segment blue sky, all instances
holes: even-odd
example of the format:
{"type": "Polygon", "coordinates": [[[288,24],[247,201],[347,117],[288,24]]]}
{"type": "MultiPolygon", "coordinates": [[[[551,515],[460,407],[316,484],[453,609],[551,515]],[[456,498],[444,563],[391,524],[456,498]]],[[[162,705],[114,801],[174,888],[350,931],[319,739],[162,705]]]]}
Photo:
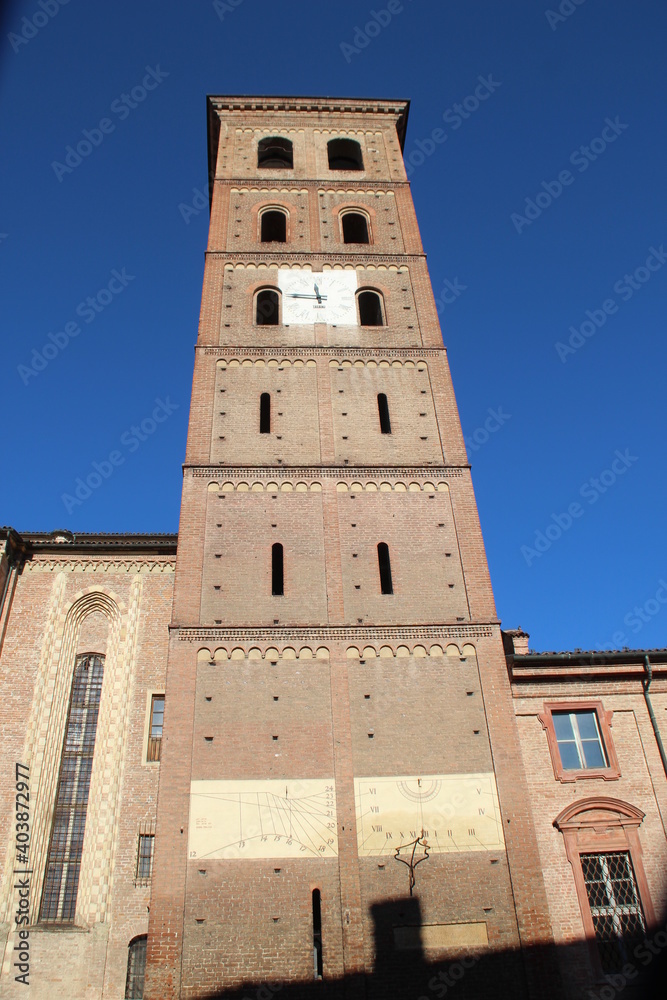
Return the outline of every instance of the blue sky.
{"type": "Polygon", "coordinates": [[[667,9],[656,2],[498,0],[392,0],[389,16],[386,3],[280,4],[259,0],[85,4],[80,0],[32,0],[6,4],[0,42],[0,114],[2,118],[0,233],[5,437],[0,520],[21,530],[175,531],[178,524],[181,474],[207,227],[207,210],[182,217],[206,185],[206,93],[378,96],[411,99],[406,154],[412,165],[411,182],[466,437],[499,613],[506,627],[524,626],[537,649],[667,646],[667,562],[664,522],[667,220],[664,178],[667,9]],[[62,500],[98,465],[108,476],[76,507],[62,500]],[[65,163],[66,149],[86,137],[91,154],[65,163]],[[150,424],[159,399],[161,423],[150,424]]]}

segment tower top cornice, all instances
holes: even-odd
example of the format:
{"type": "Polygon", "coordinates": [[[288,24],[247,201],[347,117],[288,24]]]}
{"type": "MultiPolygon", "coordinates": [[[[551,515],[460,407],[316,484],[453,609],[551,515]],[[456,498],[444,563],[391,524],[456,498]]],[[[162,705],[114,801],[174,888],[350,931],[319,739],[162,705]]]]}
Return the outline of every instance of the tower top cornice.
{"type": "Polygon", "coordinates": [[[410,102],[406,100],[371,98],[325,97],[282,95],[268,96],[250,95],[207,95],[207,106],[209,157],[209,172],[214,169],[216,159],[221,115],[242,115],[246,123],[255,115],[259,117],[266,114],[305,115],[316,115],[329,114],[377,117],[388,116],[394,120],[401,148],[404,146],[410,102]]]}

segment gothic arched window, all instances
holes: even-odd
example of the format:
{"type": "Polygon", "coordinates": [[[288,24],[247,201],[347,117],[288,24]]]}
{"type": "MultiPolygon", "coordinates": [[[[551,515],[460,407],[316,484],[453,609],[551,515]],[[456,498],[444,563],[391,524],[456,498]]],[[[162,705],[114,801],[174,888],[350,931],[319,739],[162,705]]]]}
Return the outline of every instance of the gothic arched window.
{"type": "Polygon", "coordinates": [[[76,660],[71,689],[69,708],[61,755],[59,777],[39,917],[40,922],[73,923],[75,916],[89,794],[104,668],[104,656],[92,653],[79,655],[76,660]]]}

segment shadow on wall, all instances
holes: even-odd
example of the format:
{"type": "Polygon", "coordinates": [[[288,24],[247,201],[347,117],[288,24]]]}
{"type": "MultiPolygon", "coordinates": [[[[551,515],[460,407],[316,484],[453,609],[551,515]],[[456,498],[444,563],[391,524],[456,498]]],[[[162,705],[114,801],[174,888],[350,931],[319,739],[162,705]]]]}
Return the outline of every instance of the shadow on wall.
{"type": "Polygon", "coordinates": [[[249,982],[239,988],[198,994],[196,1000],[319,1000],[500,1000],[612,1000],[665,1000],[667,991],[667,914],[644,942],[637,942],[630,947],[630,959],[618,970],[592,980],[586,944],[546,948],[534,948],[524,952],[508,951],[482,955],[479,950],[462,950],[456,959],[431,962],[422,946],[424,934],[418,898],[412,897],[372,906],[371,911],[374,923],[375,963],[372,974],[349,976],[334,980],[326,979],[326,951],[324,955],[324,979],[286,985],[275,982],[249,982]]]}

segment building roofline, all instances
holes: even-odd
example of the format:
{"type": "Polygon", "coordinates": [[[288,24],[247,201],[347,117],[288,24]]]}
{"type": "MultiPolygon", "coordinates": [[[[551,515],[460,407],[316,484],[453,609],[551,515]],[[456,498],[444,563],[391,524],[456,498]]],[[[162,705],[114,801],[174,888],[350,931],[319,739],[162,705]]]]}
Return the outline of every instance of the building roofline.
{"type": "Polygon", "coordinates": [[[235,105],[231,110],[260,112],[264,110],[301,111],[321,112],[326,110],[335,111],[358,111],[372,113],[384,112],[396,114],[396,127],[402,151],[404,148],[410,104],[408,99],[319,96],[271,95],[226,95],[208,94],[206,99],[207,109],[208,159],[209,183],[209,197],[212,197],[212,187],[217,159],[219,132],[219,119],[216,111],[235,105]]]}
{"type": "Polygon", "coordinates": [[[0,530],[0,541],[5,543],[4,547],[22,558],[29,558],[38,553],[58,554],[107,553],[174,555],[176,551],[178,537],[177,533],[110,533],[72,532],[66,529],[59,529],[49,532],[19,532],[9,526],[2,526],[0,530]]]}

